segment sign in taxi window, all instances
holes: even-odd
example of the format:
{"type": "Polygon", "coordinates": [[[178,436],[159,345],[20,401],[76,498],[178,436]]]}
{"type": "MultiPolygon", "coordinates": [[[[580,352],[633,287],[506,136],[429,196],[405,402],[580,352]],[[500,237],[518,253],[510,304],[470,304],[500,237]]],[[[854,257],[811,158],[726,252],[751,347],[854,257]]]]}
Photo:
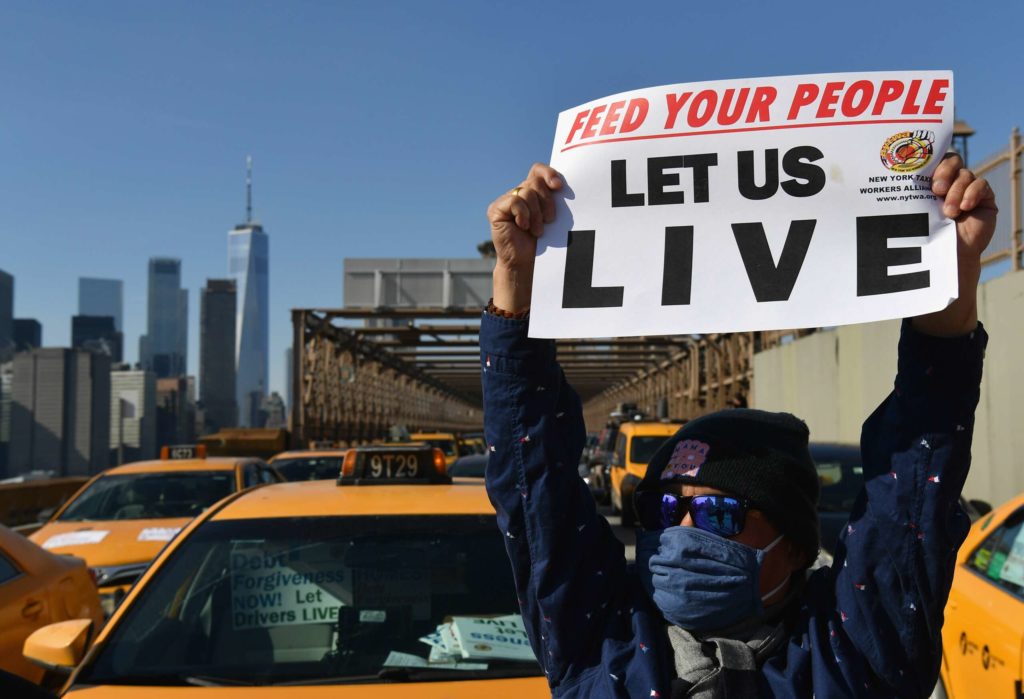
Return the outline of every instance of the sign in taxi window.
{"type": "Polygon", "coordinates": [[[341,597],[350,597],[345,592],[351,589],[351,573],[333,561],[316,561],[302,554],[314,551],[314,546],[279,552],[266,550],[265,541],[250,541],[233,542],[230,558],[231,578],[231,623],[236,630],[313,623],[333,623],[337,621],[340,607],[346,605],[341,597]]]}

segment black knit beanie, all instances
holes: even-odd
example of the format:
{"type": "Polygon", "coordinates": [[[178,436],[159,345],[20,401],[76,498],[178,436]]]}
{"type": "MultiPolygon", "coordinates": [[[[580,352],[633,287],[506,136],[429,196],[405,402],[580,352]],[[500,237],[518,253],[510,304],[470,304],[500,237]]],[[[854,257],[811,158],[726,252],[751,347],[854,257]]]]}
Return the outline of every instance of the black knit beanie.
{"type": "Polygon", "coordinates": [[[659,489],[666,481],[713,487],[750,500],[752,507],[761,511],[780,532],[807,554],[809,564],[816,558],[819,545],[817,506],[819,494],[819,482],[816,468],[808,449],[809,430],[803,421],[788,413],[776,413],[750,409],[729,409],[702,416],[687,423],[656,452],[637,491],[659,489]]]}

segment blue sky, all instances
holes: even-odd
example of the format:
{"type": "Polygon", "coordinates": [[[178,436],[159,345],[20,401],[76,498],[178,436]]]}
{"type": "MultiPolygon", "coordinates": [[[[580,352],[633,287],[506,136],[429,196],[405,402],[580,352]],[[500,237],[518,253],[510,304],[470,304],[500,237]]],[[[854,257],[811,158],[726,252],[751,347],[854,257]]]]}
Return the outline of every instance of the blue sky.
{"type": "Polygon", "coordinates": [[[955,72],[958,115],[978,130],[970,145],[974,162],[1006,146],[1011,128],[1024,120],[1020,36],[1024,7],[1019,0],[979,3],[708,2],[404,2],[7,2],[0,7],[0,267],[16,276],[16,316],[40,319],[46,345],[68,345],[79,275],[124,279],[127,358],[134,360],[145,321],[146,261],[152,256],[180,256],[190,299],[190,371],[198,373],[198,291],[208,278],[226,277],[227,231],[244,217],[244,161],[250,152],[255,158],[255,213],[271,236],[271,387],[282,391],[291,307],[339,307],[344,256],[476,256],[475,245],[489,236],[483,210],[495,195],[518,183],[532,162],[548,158],[557,112],[596,97],[644,86],[723,78],[839,71],[949,68],[955,72]]]}

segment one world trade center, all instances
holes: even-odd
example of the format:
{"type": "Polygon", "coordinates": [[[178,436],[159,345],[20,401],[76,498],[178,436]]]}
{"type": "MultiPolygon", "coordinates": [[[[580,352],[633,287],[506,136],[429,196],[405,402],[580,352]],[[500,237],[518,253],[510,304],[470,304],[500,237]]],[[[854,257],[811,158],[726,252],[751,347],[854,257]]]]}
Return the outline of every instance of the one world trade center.
{"type": "Polygon", "coordinates": [[[269,237],[252,216],[251,181],[252,162],[250,157],[247,162],[247,193],[246,222],[238,225],[228,233],[229,276],[236,281],[237,295],[236,338],[237,400],[240,427],[263,427],[259,419],[261,404],[268,387],[269,319],[269,237]]]}

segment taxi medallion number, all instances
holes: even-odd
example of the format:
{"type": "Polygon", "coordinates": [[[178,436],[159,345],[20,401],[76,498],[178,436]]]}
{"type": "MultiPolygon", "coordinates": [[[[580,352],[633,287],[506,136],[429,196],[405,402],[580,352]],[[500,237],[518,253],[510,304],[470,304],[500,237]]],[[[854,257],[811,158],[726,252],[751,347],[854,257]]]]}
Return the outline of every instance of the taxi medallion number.
{"type": "Polygon", "coordinates": [[[369,476],[373,478],[416,478],[419,474],[419,460],[416,454],[371,454],[369,461],[369,476]]]}

